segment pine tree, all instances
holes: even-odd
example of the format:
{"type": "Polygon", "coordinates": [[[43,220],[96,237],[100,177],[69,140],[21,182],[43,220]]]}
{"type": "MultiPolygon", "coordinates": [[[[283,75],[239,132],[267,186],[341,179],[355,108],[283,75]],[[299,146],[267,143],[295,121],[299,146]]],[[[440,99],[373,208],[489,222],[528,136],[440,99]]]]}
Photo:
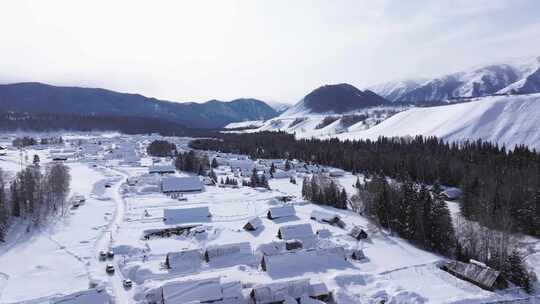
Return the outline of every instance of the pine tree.
{"type": "Polygon", "coordinates": [[[40,162],[40,159],[38,155],[36,153],[33,157],[33,165],[35,166],[39,166],[40,162]]]}
{"type": "Polygon", "coordinates": [[[250,183],[251,187],[259,187],[260,182],[259,180],[258,173],[256,169],[257,168],[253,168],[252,173],[250,179],[250,183]]]}
{"type": "Polygon", "coordinates": [[[20,187],[18,182],[16,178],[15,180],[12,181],[10,188],[11,205],[12,209],[11,211],[13,216],[15,217],[19,217],[22,215],[21,208],[22,201],[22,197],[20,194],[20,187]]]}
{"type": "Polygon", "coordinates": [[[347,207],[348,197],[345,189],[343,188],[341,191],[339,198],[339,202],[337,208],[342,209],[347,209],[347,207]]]}
{"type": "Polygon", "coordinates": [[[287,159],[285,163],[285,171],[289,171],[291,169],[291,165],[289,160],[287,159]]]}
{"type": "Polygon", "coordinates": [[[214,168],[218,168],[219,165],[216,159],[217,158],[213,158],[211,163],[211,167],[214,168]]]}
{"type": "Polygon", "coordinates": [[[0,242],[4,241],[6,236],[9,222],[9,212],[7,204],[5,189],[5,185],[3,177],[3,172],[1,168],[0,169],[0,242]]]}
{"type": "Polygon", "coordinates": [[[527,270],[526,266],[521,255],[518,250],[514,249],[507,259],[505,270],[504,272],[508,280],[518,286],[524,288],[522,289],[528,293],[533,293],[533,287],[532,276],[527,270]]]}

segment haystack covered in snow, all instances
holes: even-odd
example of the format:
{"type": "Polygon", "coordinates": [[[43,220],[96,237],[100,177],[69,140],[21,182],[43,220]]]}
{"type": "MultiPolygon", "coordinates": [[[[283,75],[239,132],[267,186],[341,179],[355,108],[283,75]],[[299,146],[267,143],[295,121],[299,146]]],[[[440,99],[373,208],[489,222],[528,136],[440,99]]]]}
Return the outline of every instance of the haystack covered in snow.
{"type": "Polygon", "coordinates": [[[203,222],[207,222],[211,219],[211,214],[208,207],[197,207],[193,208],[171,209],[164,209],[164,220],[166,224],[177,224],[186,223],[203,222]]]}
{"type": "Polygon", "coordinates": [[[179,193],[198,192],[203,190],[203,184],[199,178],[195,176],[187,177],[175,177],[172,176],[168,177],[164,177],[161,182],[161,190],[163,193],[172,194],[179,193]]]}
{"type": "Polygon", "coordinates": [[[250,296],[255,304],[283,303],[288,297],[297,300],[303,297],[310,297],[320,299],[328,299],[330,295],[325,285],[322,283],[311,285],[309,279],[301,279],[299,280],[287,281],[268,284],[257,286],[251,291],[250,296]]]}
{"type": "Polygon", "coordinates": [[[153,174],[172,174],[176,172],[176,168],[171,164],[155,164],[157,165],[153,165],[148,168],[148,173],[153,174]]]}
{"type": "Polygon", "coordinates": [[[465,263],[451,260],[445,263],[442,267],[442,269],[461,279],[465,280],[478,286],[484,289],[492,291],[501,288],[505,288],[507,285],[505,281],[502,277],[499,271],[497,271],[477,262],[465,263]]]}
{"type": "Polygon", "coordinates": [[[111,303],[109,296],[104,288],[98,288],[86,290],[63,296],[51,299],[50,303],[55,304],[107,304],[111,303]]]}
{"type": "Polygon", "coordinates": [[[165,262],[165,266],[173,272],[191,272],[199,269],[202,263],[203,257],[202,252],[196,248],[192,250],[186,250],[178,252],[173,252],[167,253],[165,262]]]}
{"type": "Polygon", "coordinates": [[[247,230],[248,231],[254,231],[258,229],[263,226],[263,224],[262,220],[258,217],[255,217],[251,219],[244,225],[243,229],[247,230]]]}
{"type": "Polygon", "coordinates": [[[295,216],[296,212],[294,206],[290,205],[283,205],[285,206],[273,207],[272,207],[268,210],[267,215],[268,219],[276,219],[280,218],[287,217],[295,216]]]}
{"type": "Polygon", "coordinates": [[[242,301],[241,286],[240,282],[233,282],[221,284],[220,278],[211,278],[207,279],[170,282],[163,285],[161,289],[162,295],[162,303],[165,304],[188,303],[213,303],[221,301],[229,303],[238,303],[242,301]]]}

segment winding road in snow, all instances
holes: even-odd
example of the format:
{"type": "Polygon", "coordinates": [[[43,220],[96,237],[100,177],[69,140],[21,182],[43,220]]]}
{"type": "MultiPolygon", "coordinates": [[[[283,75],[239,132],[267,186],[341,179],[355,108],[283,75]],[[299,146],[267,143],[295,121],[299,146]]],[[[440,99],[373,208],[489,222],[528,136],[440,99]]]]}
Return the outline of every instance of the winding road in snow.
{"type": "MultiPolygon", "coordinates": [[[[116,235],[121,224],[124,220],[125,210],[126,209],[125,202],[120,191],[122,183],[128,176],[127,174],[119,170],[108,168],[107,170],[112,171],[120,177],[122,177],[112,185],[107,191],[112,194],[112,199],[115,203],[116,207],[114,214],[107,228],[96,243],[95,250],[96,250],[95,255],[98,260],[99,258],[99,251],[110,251],[116,235]]],[[[115,257],[113,264],[114,264],[116,270],[114,274],[109,276],[109,283],[115,303],[130,303],[132,298],[131,290],[125,289],[123,286],[123,277],[121,273],[120,268],[118,265],[118,257],[115,257]]],[[[103,270],[104,272],[106,263],[103,263],[103,270]]]]}

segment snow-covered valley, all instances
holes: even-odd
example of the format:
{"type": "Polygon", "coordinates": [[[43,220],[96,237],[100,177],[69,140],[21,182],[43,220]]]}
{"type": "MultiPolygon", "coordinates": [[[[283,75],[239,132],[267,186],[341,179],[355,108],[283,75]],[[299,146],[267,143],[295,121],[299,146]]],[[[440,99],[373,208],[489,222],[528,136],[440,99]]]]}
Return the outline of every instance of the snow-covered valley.
{"type": "MultiPolygon", "coordinates": [[[[105,157],[100,153],[69,158],[66,162],[72,175],[71,192],[86,196],[86,202],[55,223],[38,230],[26,230],[27,224],[22,220],[13,226],[11,236],[0,248],[0,303],[58,303],[79,303],[73,293],[87,290],[92,285],[105,290],[113,303],[189,303],[177,298],[163,299],[164,286],[174,286],[182,296],[204,298],[203,294],[210,291],[196,284],[216,280],[223,286],[235,286],[233,292],[215,303],[253,303],[253,289],[278,282],[286,285],[306,280],[311,284],[323,284],[332,296],[332,303],[482,303],[519,298],[525,295],[506,291],[491,292],[459,279],[440,269],[437,264],[445,258],[420,249],[376,227],[366,218],[351,211],[312,204],[302,199],[301,184],[294,184],[286,177],[269,179],[270,190],[261,188],[204,186],[202,191],[184,194],[177,199],[160,191],[160,180],[168,176],[186,177],[192,175],[183,171],[162,176],[148,173],[153,160],[144,156],[137,162],[126,162],[119,158],[105,157]],[[261,264],[264,259],[274,255],[267,252],[269,246],[281,254],[278,233],[288,225],[308,225],[313,234],[303,250],[290,252],[283,258],[261,264]],[[189,210],[205,208],[211,216],[203,218],[193,215],[173,225],[163,220],[167,209],[189,210]],[[311,219],[316,212],[337,215],[346,224],[342,227],[311,219]],[[175,268],[166,267],[169,253],[190,252],[197,255],[188,257],[175,268]],[[294,214],[272,220],[266,215],[271,208],[293,206],[294,214]],[[349,234],[356,225],[367,232],[369,238],[357,240],[349,234]],[[244,225],[255,218],[260,220],[255,231],[243,230],[244,225]],[[101,251],[114,251],[114,258],[103,262],[99,256],[101,251]],[[107,263],[113,264],[117,271],[111,276],[104,271],[107,263]],[[192,293],[182,291],[187,281],[196,286],[192,293]],[[350,256],[359,249],[366,258],[355,259],[350,256]],[[126,278],[133,281],[133,287],[124,289],[123,282],[126,278]],[[220,248],[216,256],[207,256],[209,248],[220,248]],[[179,227],[191,227],[179,234],[169,232],[179,227]],[[330,253],[336,248],[342,248],[343,254],[330,253]],[[224,249],[237,247],[243,244],[239,252],[224,249]],[[288,203],[279,200],[285,197],[291,199],[288,203]],[[310,254],[319,255],[316,260],[310,254]],[[170,231],[159,236],[162,231],[170,231]]],[[[119,135],[98,140],[110,143],[121,143],[131,147],[140,147],[157,137],[119,135]]],[[[9,175],[20,169],[20,153],[10,149],[0,160],[0,165],[9,175]]],[[[224,155],[230,159],[230,165],[222,164],[214,170],[219,178],[237,177],[231,168],[242,162],[242,156],[224,155]]],[[[335,178],[350,193],[354,193],[353,185],[359,176],[346,173],[335,178]]],[[[40,154],[44,164],[50,159],[52,149],[34,150],[29,146],[27,154],[40,154]]],[[[185,148],[188,139],[174,139],[179,147],[185,148]]],[[[305,173],[298,172],[294,174],[299,181],[305,173]]],[[[138,154],[145,149],[136,148],[138,154]]],[[[534,253],[530,260],[536,262],[534,253]]],[[[300,303],[312,303],[306,299],[300,303]]]]}

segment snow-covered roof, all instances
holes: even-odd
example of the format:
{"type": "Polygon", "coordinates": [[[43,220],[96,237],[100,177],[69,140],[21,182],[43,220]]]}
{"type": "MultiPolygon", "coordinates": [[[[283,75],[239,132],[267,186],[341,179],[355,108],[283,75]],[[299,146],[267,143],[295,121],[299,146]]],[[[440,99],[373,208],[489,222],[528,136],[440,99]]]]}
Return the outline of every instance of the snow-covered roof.
{"type": "Polygon", "coordinates": [[[186,250],[178,252],[173,252],[167,253],[167,262],[168,266],[171,271],[178,272],[190,272],[200,268],[201,264],[202,264],[203,256],[201,251],[197,249],[191,250],[186,250]]]}
{"type": "Polygon", "coordinates": [[[169,209],[164,209],[164,219],[166,224],[177,224],[184,223],[203,222],[207,222],[211,216],[211,214],[208,207],[197,207],[193,208],[169,209]]]}
{"type": "MultiPolygon", "coordinates": [[[[250,225],[252,229],[256,230],[261,227],[263,226],[263,224],[262,220],[258,217],[254,217],[249,220],[246,225],[249,224],[249,227],[250,225]]],[[[244,227],[246,227],[245,225],[244,227]]]]}
{"type": "Polygon", "coordinates": [[[292,251],[263,257],[263,270],[270,272],[279,272],[290,269],[299,269],[304,268],[309,269],[313,269],[313,266],[322,266],[331,268],[338,265],[341,262],[345,260],[345,251],[343,247],[332,247],[330,248],[324,248],[296,251],[292,251]]]}
{"type": "Polygon", "coordinates": [[[110,303],[110,298],[105,289],[103,288],[92,289],[86,290],[63,296],[51,299],[51,304],[106,304],[110,303]]]}
{"type": "Polygon", "coordinates": [[[262,244],[257,248],[257,252],[259,252],[267,256],[279,254],[286,251],[286,242],[284,241],[273,241],[273,242],[262,244]]]}
{"type": "Polygon", "coordinates": [[[340,219],[339,215],[322,211],[317,210],[313,210],[310,215],[310,218],[317,221],[324,222],[332,222],[337,219],[340,219]]]}
{"type": "Polygon", "coordinates": [[[171,164],[156,164],[158,165],[153,165],[149,167],[148,172],[151,173],[174,173],[176,172],[176,168],[171,164]]]}
{"type": "Polygon", "coordinates": [[[297,239],[301,239],[305,238],[314,237],[314,234],[312,228],[310,224],[297,224],[293,225],[289,225],[283,226],[279,228],[279,234],[280,238],[286,240],[297,239]]]}
{"type": "Polygon", "coordinates": [[[251,293],[252,299],[258,304],[278,303],[281,302],[287,303],[287,299],[300,299],[304,299],[304,303],[320,303],[318,302],[311,302],[306,299],[312,299],[309,297],[316,297],[328,295],[329,291],[325,284],[321,282],[313,284],[311,284],[309,279],[301,279],[297,280],[294,280],[261,285],[254,287],[251,293]]]}
{"type": "Polygon", "coordinates": [[[269,208],[268,212],[269,214],[269,218],[274,219],[282,217],[293,216],[297,213],[296,212],[294,206],[290,205],[286,205],[278,207],[273,207],[269,208]]]}
{"type": "Polygon", "coordinates": [[[452,260],[447,262],[444,266],[448,271],[455,274],[484,288],[489,289],[493,288],[500,274],[500,272],[490,268],[482,266],[476,263],[465,263],[457,261],[452,260]]]}
{"type": "Polygon", "coordinates": [[[250,242],[242,242],[240,243],[236,243],[219,245],[215,245],[207,247],[205,253],[205,257],[207,261],[211,261],[215,259],[223,258],[234,259],[239,259],[243,257],[251,257],[253,254],[250,242]]]}
{"type": "Polygon", "coordinates": [[[280,282],[257,286],[258,287],[253,288],[251,295],[254,300],[256,304],[264,304],[277,303],[285,300],[285,297],[288,296],[297,299],[304,295],[309,295],[310,291],[310,284],[309,279],[301,279],[292,281],[280,282]]]}
{"type": "Polygon", "coordinates": [[[161,182],[161,188],[162,192],[184,192],[201,191],[203,188],[203,184],[199,178],[195,176],[185,177],[175,177],[171,176],[169,177],[164,177],[161,182]]]}
{"type": "Polygon", "coordinates": [[[183,281],[170,282],[162,286],[163,303],[166,304],[189,303],[200,303],[216,301],[223,299],[223,294],[219,278],[212,278],[208,279],[183,281]]]}

